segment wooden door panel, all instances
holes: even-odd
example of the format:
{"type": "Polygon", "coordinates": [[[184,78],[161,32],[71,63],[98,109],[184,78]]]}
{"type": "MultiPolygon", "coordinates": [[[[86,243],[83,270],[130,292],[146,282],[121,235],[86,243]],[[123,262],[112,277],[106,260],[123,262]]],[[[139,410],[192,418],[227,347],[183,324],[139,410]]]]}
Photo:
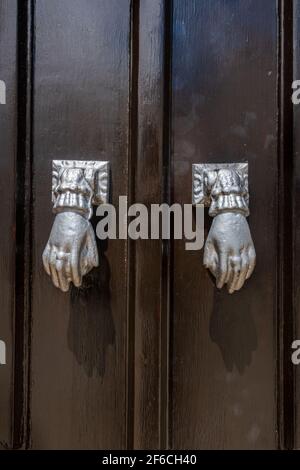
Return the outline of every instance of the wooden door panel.
{"type": "MultiPolygon", "coordinates": [[[[300,291],[299,287],[300,269],[300,262],[299,225],[300,207],[299,201],[300,167],[300,105],[298,104],[293,106],[293,115],[294,123],[293,127],[294,137],[294,148],[293,157],[294,173],[292,198],[293,212],[293,258],[293,317],[289,316],[289,322],[294,321],[295,325],[293,340],[300,340],[300,322],[299,313],[300,291]]],[[[293,45],[294,55],[293,60],[294,70],[293,80],[300,80],[300,2],[297,0],[294,3],[293,19],[294,25],[294,36],[293,45]]],[[[295,387],[294,391],[295,403],[295,448],[300,449],[300,403],[299,399],[300,381],[300,366],[294,366],[295,378],[295,387]]],[[[288,352],[291,354],[291,350],[288,352]]]]}
{"type": "Polygon", "coordinates": [[[127,195],[128,157],[130,0],[86,0],[58,1],[38,0],[35,6],[34,26],[35,30],[34,93],[33,174],[33,274],[31,400],[31,428],[33,448],[122,448],[126,447],[127,315],[127,279],[126,242],[121,240],[99,245],[100,267],[87,276],[83,287],[66,294],[55,288],[44,271],[41,256],[49,235],[53,220],[51,198],[51,163],[53,159],[109,160],[111,165],[111,200],[117,207],[118,195],[127,195]]]}
{"type": "MultiPolygon", "coordinates": [[[[134,284],[134,306],[135,328],[134,351],[135,360],[134,381],[134,431],[133,442],[134,448],[143,449],[159,448],[164,445],[165,435],[162,424],[166,410],[163,396],[164,386],[167,376],[163,363],[168,344],[163,325],[168,321],[166,315],[166,294],[161,272],[165,257],[161,240],[148,240],[131,241],[133,252],[133,269],[131,273],[134,284]]],[[[165,40],[166,2],[162,0],[143,0],[139,2],[138,19],[139,56],[137,75],[137,152],[132,162],[132,172],[134,172],[134,202],[145,204],[150,211],[151,205],[164,202],[164,105],[165,40]]]]}
{"type": "Polygon", "coordinates": [[[14,312],[15,276],[15,192],[17,135],[17,35],[17,2],[13,0],[2,0],[0,4],[0,79],[6,84],[6,104],[0,104],[0,145],[1,149],[0,164],[0,179],[1,213],[2,221],[0,235],[0,273],[1,285],[0,308],[0,339],[6,343],[6,365],[0,365],[0,445],[11,446],[12,442],[13,422],[13,408],[14,392],[13,388],[14,378],[14,337],[15,325],[14,312]]]}
{"type": "MultiPolygon", "coordinates": [[[[296,106],[293,114],[287,88],[294,63],[294,79],[299,79],[299,0],[294,1],[294,58],[287,42],[292,40],[292,6],[283,0],[29,0],[25,2],[1,0],[0,5],[0,79],[7,83],[7,101],[0,109],[2,215],[6,225],[0,233],[0,277],[2,284],[0,326],[0,337],[7,345],[7,366],[0,366],[0,447],[28,445],[33,448],[107,449],[138,448],[251,449],[283,447],[294,440],[299,448],[298,368],[295,373],[289,362],[289,342],[292,332],[299,338],[297,268],[299,254],[297,249],[299,112],[296,106]],[[218,289],[203,265],[203,251],[185,251],[185,240],[111,240],[98,243],[100,266],[85,277],[82,288],[63,293],[55,288],[43,268],[42,255],[54,218],[51,200],[51,175],[53,159],[110,160],[111,170],[111,201],[117,208],[119,195],[129,195],[129,204],[192,203],[192,163],[249,162],[250,212],[249,223],[257,253],[257,269],[241,290],[231,295],[218,289]],[[288,215],[281,214],[292,196],[287,193],[292,179],[292,165],[285,159],[294,155],[294,201],[288,215]],[[294,117],[294,154],[288,125],[294,117]],[[286,239],[292,245],[294,258],[287,254],[286,239]],[[293,281],[289,287],[286,274],[293,271],[293,281]]],[[[206,236],[212,220],[206,216],[206,236]]]]}
{"type": "Polygon", "coordinates": [[[172,118],[174,202],[191,203],[191,168],[193,163],[232,162],[249,161],[250,225],[257,253],[257,265],[253,275],[240,292],[230,295],[224,290],[218,291],[202,263],[203,252],[185,251],[183,241],[174,241],[173,311],[171,353],[171,448],[276,448],[276,298],[277,206],[277,6],[275,1],[243,0],[233,2],[222,0],[204,1],[174,0],[173,25],[172,118]]]}

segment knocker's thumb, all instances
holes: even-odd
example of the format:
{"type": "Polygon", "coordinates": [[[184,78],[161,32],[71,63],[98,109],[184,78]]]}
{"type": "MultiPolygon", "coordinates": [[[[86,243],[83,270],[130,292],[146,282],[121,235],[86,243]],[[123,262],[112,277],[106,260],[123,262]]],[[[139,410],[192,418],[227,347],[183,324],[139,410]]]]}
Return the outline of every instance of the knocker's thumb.
{"type": "Polygon", "coordinates": [[[72,280],[73,284],[77,287],[80,287],[82,282],[82,278],[80,270],[79,261],[79,255],[77,247],[74,247],[72,252],[71,255],[71,261],[70,259],[72,280]]]}
{"type": "Polygon", "coordinates": [[[94,232],[92,228],[88,231],[87,238],[87,248],[88,248],[87,252],[88,262],[91,267],[98,267],[99,265],[99,259],[97,246],[94,232]]]}

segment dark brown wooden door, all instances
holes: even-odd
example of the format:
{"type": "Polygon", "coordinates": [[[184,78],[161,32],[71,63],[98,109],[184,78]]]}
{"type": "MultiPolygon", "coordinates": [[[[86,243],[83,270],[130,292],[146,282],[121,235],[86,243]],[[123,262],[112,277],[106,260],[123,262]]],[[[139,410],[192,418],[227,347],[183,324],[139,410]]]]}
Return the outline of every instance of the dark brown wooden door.
{"type": "Polygon", "coordinates": [[[239,293],[230,295],[224,289],[220,292],[216,289],[201,262],[201,253],[185,251],[183,242],[174,242],[174,251],[172,277],[173,306],[171,328],[173,345],[170,365],[173,379],[171,411],[172,423],[172,445],[176,448],[255,448],[260,447],[271,448],[276,446],[276,369],[273,364],[276,354],[276,315],[277,193],[277,25],[277,5],[274,1],[258,2],[249,1],[237,2],[216,1],[200,2],[182,2],[174,1],[173,30],[172,104],[173,176],[174,200],[188,203],[190,199],[190,163],[228,161],[249,161],[249,170],[251,215],[249,219],[258,258],[255,274],[239,293]]]}
{"type": "MultiPolygon", "coordinates": [[[[299,63],[299,1],[282,0],[27,0],[23,2],[0,0],[0,79],[6,82],[6,105],[0,104],[1,173],[0,184],[4,230],[0,231],[0,276],[1,284],[0,339],[7,343],[7,365],[0,365],[0,440],[3,447],[55,449],[60,448],[83,449],[169,448],[178,449],[255,449],[299,446],[297,388],[297,369],[290,362],[290,345],[297,335],[297,288],[298,263],[297,222],[298,114],[291,101],[291,80],[297,78],[299,63]],[[42,265],[42,254],[53,223],[51,196],[51,166],[54,159],[109,160],[111,169],[111,201],[117,208],[119,195],[128,196],[128,204],[192,203],[192,163],[249,162],[250,226],[257,253],[257,266],[251,279],[234,295],[218,290],[202,263],[203,251],[186,251],[183,240],[110,240],[98,243],[100,266],[87,275],[81,288],[64,293],[53,286],[42,265]]],[[[212,222],[206,217],[206,235],[212,222]]]]}
{"type": "Polygon", "coordinates": [[[0,61],[1,79],[5,86],[5,100],[1,99],[0,110],[0,137],[1,155],[0,159],[1,173],[0,194],[3,201],[2,213],[4,230],[1,230],[0,239],[1,254],[0,269],[0,276],[2,287],[2,292],[0,298],[0,339],[6,344],[6,365],[1,365],[0,374],[0,441],[11,444],[13,423],[12,408],[13,408],[14,356],[15,320],[14,316],[15,304],[15,251],[16,247],[15,238],[15,192],[16,188],[15,169],[17,142],[17,73],[16,69],[17,59],[16,55],[17,33],[17,1],[2,1],[0,5],[0,61]]]}

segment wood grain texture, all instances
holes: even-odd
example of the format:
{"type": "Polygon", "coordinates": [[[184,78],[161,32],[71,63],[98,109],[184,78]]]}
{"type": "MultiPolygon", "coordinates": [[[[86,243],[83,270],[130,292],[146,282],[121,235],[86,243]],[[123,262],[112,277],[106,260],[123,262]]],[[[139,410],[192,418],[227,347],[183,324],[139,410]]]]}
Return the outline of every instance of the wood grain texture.
{"type": "MultiPolygon", "coordinates": [[[[298,191],[300,176],[300,106],[294,106],[294,134],[293,235],[284,224],[291,215],[277,217],[289,199],[290,165],[284,159],[289,157],[288,103],[292,54],[285,42],[289,33],[280,6],[290,2],[269,0],[35,0],[24,2],[1,0],[0,5],[0,79],[7,83],[7,105],[0,105],[0,185],[6,229],[0,232],[0,278],[3,284],[0,299],[0,336],[7,344],[7,366],[0,366],[0,447],[23,444],[27,368],[26,317],[31,299],[32,313],[29,429],[32,449],[119,449],[126,448],[257,449],[291,445],[295,423],[295,447],[300,448],[299,367],[295,369],[295,391],[288,362],[293,320],[296,324],[296,337],[300,338],[299,299],[300,254],[297,239],[300,213],[298,191]],[[98,244],[101,266],[85,277],[83,288],[64,293],[55,288],[44,271],[41,258],[53,221],[51,198],[52,159],[109,160],[111,164],[111,200],[117,207],[119,195],[129,195],[129,203],[158,204],[164,202],[191,203],[192,163],[249,161],[250,211],[249,223],[257,252],[257,268],[242,290],[232,295],[218,290],[202,264],[203,252],[185,251],[185,240],[168,243],[160,240],[114,240],[98,244]],[[32,215],[32,280],[29,263],[28,230],[21,225],[32,215]],[[33,24],[23,25],[20,16],[32,3],[34,10],[33,24]],[[32,191],[26,165],[32,156],[32,191]],[[289,288],[287,274],[293,269],[293,283],[289,288]],[[293,256],[285,257],[293,239],[293,256]],[[169,136],[172,141],[171,162],[169,154],[169,136]],[[31,78],[30,56],[34,58],[31,78]]],[[[300,0],[294,0],[294,79],[300,79],[299,46],[300,0]]],[[[206,218],[206,234],[212,221],[206,218]]]]}
{"type": "Polygon", "coordinates": [[[279,97],[278,101],[279,105],[278,133],[279,153],[278,170],[279,174],[278,183],[278,310],[277,340],[278,360],[277,388],[278,428],[278,444],[281,449],[293,449],[295,441],[294,437],[295,391],[294,368],[291,359],[291,345],[295,337],[295,327],[296,319],[293,313],[294,295],[293,290],[298,287],[294,282],[293,266],[294,262],[293,250],[294,240],[294,222],[293,212],[295,196],[292,189],[294,185],[293,168],[293,104],[291,98],[291,86],[293,78],[293,2],[289,0],[281,0],[278,4],[280,34],[279,35],[279,81],[278,85],[279,97]]]}
{"type": "MultiPolygon", "coordinates": [[[[293,270],[294,290],[293,294],[294,309],[293,313],[295,322],[295,335],[294,339],[300,339],[300,290],[299,286],[300,272],[300,245],[299,241],[300,221],[300,139],[300,105],[294,105],[293,109],[294,113],[294,124],[293,128],[294,132],[294,168],[293,195],[293,239],[294,243],[293,254],[293,270]]],[[[294,50],[294,80],[300,80],[300,2],[297,0],[294,3],[294,42],[293,46],[294,50]]],[[[300,366],[294,366],[295,378],[295,439],[295,448],[300,449],[300,402],[299,398],[300,384],[300,366]]]]}
{"type": "Polygon", "coordinates": [[[56,289],[44,271],[41,256],[53,222],[51,198],[51,163],[53,159],[109,160],[111,165],[111,200],[117,207],[119,195],[127,195],[128,154],[130,1],[126,0],[78,0],[58,1],[38,0],[35,7],[34,126],[33,159],[33,281],[31,401],[32,448],[124,448],[126,444],[127,298],[127,280],[126,241],[118,240],[99,245],[100,267],[87,276],[83,288],[65,294],[56,289]]]}
{"type": "Polygon", "coordinates": [[[14,308],[15,244],[15,174],[17,139],[17,65],[16,61],[17,41],[17,2],[13,0],[2,0],[0,4],[0,79],[6,83],[6,104],[0,104],[0,144],[1,148],[0,165],[0,195],[2,203],[1,211],[2,223],[0,234],[0,272],[1,284],[0,307],[0,339],[5,341],[7,349],[7,365],[0,365],[0,446],[12,446],[13,423],[12,419],[13,399],[14,338],[14,308]]]}
{"type": "MultiPolygon", "coordinates": [[[[162,385],[161,369],[163,349],[167,344],[168,338],[162,338],[162,325],[165,313],[162,296],[162,271],[163,253],[161,240],[148,240],[134,241],[135,247],[135,396],[134,419],[134,447],[141,449],[151,449],[158,448],[162,445],[161,426],[161,414],[165,412],[161,399],[162,385]]],[[[164,38],[165,2],[161,0],[141,0],[139,8],[139,51],[138,74],[138,97],[137,118],[138,122],[137,143],[137,156],[135,166],[135,202],[144,204],[150,209],[151,204],[160,204],[163,200],[164,195],[163,178],[163,136],[164,118],[163,114],[164,86],[164,38]]]]}
{"type": "Polygon", "coordinates": [[[184,242],[174,242],[174,304],[172,332],[171,448],[214,448],[219,449],[242,448],[252,449],[276,447],[276,339],[277,168],[277,9],[275,1],[241,0],[233,2],[222,0],[199,1],[174,0],[173,25],[173,64],[172,85],[173,116],[174,202],[191,203],[191,163],[236,162],[249,161],[250,205],[251,214],[249,221],[257,253],[257,264],[254,274],[240,292],[230,295],[225,291],[219,292],[202,264],[203,252],[185,252],[184,242]]]}

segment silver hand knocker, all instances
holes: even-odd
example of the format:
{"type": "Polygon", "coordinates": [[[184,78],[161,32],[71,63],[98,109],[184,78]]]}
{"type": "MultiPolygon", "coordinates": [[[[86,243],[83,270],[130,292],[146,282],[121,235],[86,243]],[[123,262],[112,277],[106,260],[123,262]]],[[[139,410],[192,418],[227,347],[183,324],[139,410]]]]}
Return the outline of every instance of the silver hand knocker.
{"type": "Polygon", "coordinates": [[[69,286],[71,282],[77,287],[82,285],[82,277],[99,264],[98,254],[95,236],[90,220],[93,213],[92,205],[99,205],[108,202],[109,180],[109,162],[86,161],[54,160],[52,170],[52,193],[53,211],[56,215],[47,245],[43,253],[43,262],[46,272],[50,276],[55,286],[65,292],[69,290],[69,286]]]}
{"type": "Polygon", "coordinates": [[[229,164],[193,164],[193,205],[202,204],[209,208],[209,215],[214,217],[205,245],[203,262],[216,279],[216,285],[220,290],[226,283],[229,293],[239,290],[251,275],[254,269],[256,261],[256,254],[249,227],[246,219],[249,213],[248,163],[231,163],[229,164]]]}

